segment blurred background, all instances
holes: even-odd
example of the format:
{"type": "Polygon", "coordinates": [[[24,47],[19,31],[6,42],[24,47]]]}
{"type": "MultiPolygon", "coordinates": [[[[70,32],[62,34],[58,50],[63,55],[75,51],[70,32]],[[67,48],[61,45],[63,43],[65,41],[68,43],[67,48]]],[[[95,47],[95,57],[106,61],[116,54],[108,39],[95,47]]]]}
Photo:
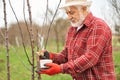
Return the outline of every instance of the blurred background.
{"type": "MultiPolygon", "coordinates": [[[[37,80],[38,75],[34,73],[34,79],[30,77],[33,72],[32,73],[31,68],[33,66],[37,66],[36,61],[35,52],[33,57],[33,51],[36,52],[44,48],[50,51],[59,52],[61,51],[64,45],[67,30],[70,24],[68,20],[64,10],[59,9],[57,8],[63,4],[64,4],[64,0],[14,0],[0,0],[0,80],[6,80],[8,77],[8,64],[7,64],[9,61],[10,71],[10,79],[13,80],[24,80],[37,80]],[[35,65],[30,65],[29,58],[31,62],[33,61],[35,65]],[[5,10],[4,6],[6,6],[6,10],[5,10]],[[6,40],[7,38],[6,37],[8,36],[8,40],[6,40]],[[4,17],[6,11],[6,18],[5,15],[4,17]],[[8,55],[9,53],[9,57],[8,59],[8,55]],[[33,60],[34,56],[35,60],[33,60]]],[[[93,2],[91,8],[90,8],[92,13],[96,16],[103,19],[109,26],[111,28],[113,35],[112,39],[113,47],[113,55],[115,67],[115,71],[117,76],[117,80],[120,80],[120,4],[119,6],[120,2],[119,0],[92,0],[93,2]]],[[[43,75],[41,75],[41,80],[72,80],[70,75],[66,75],[61,74],[53,76],[43,75]]],[[[36,68],[33,69],[36,70],[36,68]]]]}

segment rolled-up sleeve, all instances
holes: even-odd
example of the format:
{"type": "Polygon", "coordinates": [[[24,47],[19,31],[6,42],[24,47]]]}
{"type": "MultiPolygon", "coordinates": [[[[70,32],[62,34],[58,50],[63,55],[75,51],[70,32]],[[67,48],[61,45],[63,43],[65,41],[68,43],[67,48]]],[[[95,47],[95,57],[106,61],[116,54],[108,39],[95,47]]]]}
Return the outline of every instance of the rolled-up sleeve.
{"type": "Polygon", "coordinates": [[[67,52],[67,48],[63,48],[65,49],[61,51],[63,52],[57,53],[52,54],[53,58],[53,62],[59,64],[64,63],[68,61],[68,59],[67,54],[68,56],[67,52]]]}

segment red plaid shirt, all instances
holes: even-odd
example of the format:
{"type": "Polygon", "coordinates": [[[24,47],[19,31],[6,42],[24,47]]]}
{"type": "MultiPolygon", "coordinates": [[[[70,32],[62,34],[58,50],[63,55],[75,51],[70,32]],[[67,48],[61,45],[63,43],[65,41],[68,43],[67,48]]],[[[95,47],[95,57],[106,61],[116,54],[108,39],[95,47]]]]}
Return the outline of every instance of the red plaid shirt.
{"type": "Polygon", "coordinates": [[[113,60],[112,53],[112,42],[111,44],[112,35],[111,31],[107,24],[102,20],[93,16],[91,12],[86,18],[84,22],[84,24],[82,28],[77,31],[76,30],[74,27],[70,27],[69,31],[68,32],[66,39],[66,43],[64,47],[64,50],[59,54],[53,54],[54,59],[52,60],[56,63],[61,64],[62,72],[63,73],[67,73],[72,75],[73,79],[78,80],[114,80],[116,79],[115,76],[113,60]]]}

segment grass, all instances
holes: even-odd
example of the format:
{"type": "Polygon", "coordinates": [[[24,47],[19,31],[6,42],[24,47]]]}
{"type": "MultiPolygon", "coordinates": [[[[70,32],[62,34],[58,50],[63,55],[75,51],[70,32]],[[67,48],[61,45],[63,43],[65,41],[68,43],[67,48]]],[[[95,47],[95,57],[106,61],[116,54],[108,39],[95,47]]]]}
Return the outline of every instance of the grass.
{"type": "MultiPolygon", "coordinates": [[[[18,47],[13,47],[15,48],[10,48],[10,68],[11,76],[11,80],[31,80],[31,71],[28,69],[31,69],[31,65],[29,64],[24,52],[22,47],[16,48],[18,47]]],[[[1,46],[0,47],[0,80],[7,80],[6,67],[6,51],[5,47],[1,46]]],[[[118,48],[120,47],[118,44],[117,46],[117,50],[114,50],[113,53],[114,60],[115,66],[115,71],[117,75],[117,80],[120,80],[120,57],[119,59],[120,54],[120,50],[118,48]]],[[[42,80],[72,80],[71,76],[66,74],[62,75],[64,74],[58,74],[53,76],[44,75],[40,75],[42,76],[42,80]]],[[[57,50],[53,47],[49,46],[48,49],[49,51],[53,51],[52,50],[56,51],[57,50]]],[[[28,46],[27,51],[30,58],[31,58],[31,51],[29,47],[28,46]]],[[[35,78],[36,76],[35,80],[37,80],[37,74],[35,74],[35,78]]],[[[56,43],[52,43],[50,44],[54,44],[56,43]]],[[[115,44],[114,46],[116,47],[115,44]]]]}
{"type": "MultiPolygon", "coordinates": [[[[24,52],[22,47],[16,48],[15,46],[14,48],[10,48],[10,53],[9,51],[10,55],[10,70],[11,74],[10,77],[11,75],[11,80],[17,80],[15,79],[20,80],[31,80],[31,70],[30,72],[31,68],[31,65],[29,64],[24,52]]],[[[7,80],[6,61],[6,51],[4,47],[0,46],[0,80],[7,80]]],[[[45,75],[41,75],[42,79],[43,80],[72,80],[70,75],[64,74],[66,75],[60,74],[56,74],[58,75],[51,76],[45,75]]],[[[31,55],[30,48],[27,48],[29,57],[31,58],[31,55]]],[[[35,78],[36,76],[35,80],[37,80],[37,75],[35,72],[35,78]]]]}
{"type": "Polygon", "coordinates": [[[114,51],[114,56],[113,57],[115,66],[115,70],[117,78],[117,80],[120,80],[120,50],[118,51],[114,51]]]}

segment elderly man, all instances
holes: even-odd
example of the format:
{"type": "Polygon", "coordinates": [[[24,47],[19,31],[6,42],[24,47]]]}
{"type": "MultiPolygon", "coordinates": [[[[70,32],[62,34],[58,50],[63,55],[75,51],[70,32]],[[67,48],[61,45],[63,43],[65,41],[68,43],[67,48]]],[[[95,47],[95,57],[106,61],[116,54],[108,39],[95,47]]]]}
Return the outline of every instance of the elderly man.
{"type": "Polygon", "coordinates": [[[65,43],[64,49],[58,54],[46,51],[39,51],[45,53],[45,54],[40,55],[41,58],[49,55],[48,59],[49,58],[53,60],[53,63],[49,63],[45,65],[51,67],[48,69],[42,70],[37,73],[40,74],[45,74],[52,75],[60,73],[64,73],[71,74],[73,80],[114,80],[116,79],[115,75],[114,68],[112,53],[112,42],[111,44],[112,38],[112,34],[110,29],[108,25],[102,20],[93,16],[89,9],[90,5],[91,5],[91,1],[83,0],[66,0],[66,2],[64,6],[61,8],[65,10],[71,23],[71,25],[68,31],[65,43]]]}

